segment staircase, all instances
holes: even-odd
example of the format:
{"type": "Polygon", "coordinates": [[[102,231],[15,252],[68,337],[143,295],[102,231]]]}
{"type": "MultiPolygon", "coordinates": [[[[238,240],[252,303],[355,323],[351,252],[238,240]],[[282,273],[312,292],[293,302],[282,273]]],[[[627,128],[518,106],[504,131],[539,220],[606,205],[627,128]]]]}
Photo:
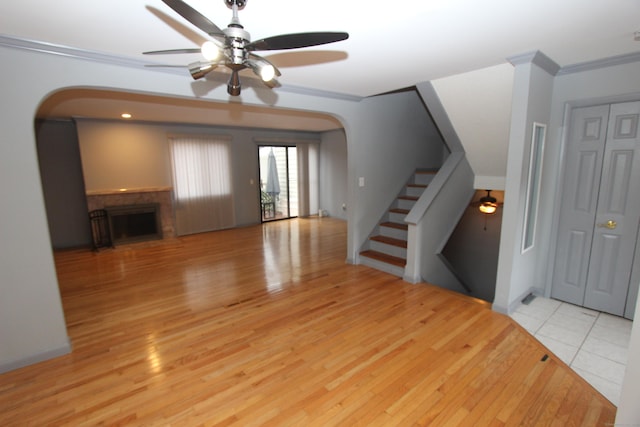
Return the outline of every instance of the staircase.
{"type": "Polygon", "coordinates": [[[433,170],[417,170],[402,190],[376,227],[360,253],[360,263],[403,278],[406,263],[408,226],[404,220],[406,216],[429,184],[437,171],[433,170]]]}

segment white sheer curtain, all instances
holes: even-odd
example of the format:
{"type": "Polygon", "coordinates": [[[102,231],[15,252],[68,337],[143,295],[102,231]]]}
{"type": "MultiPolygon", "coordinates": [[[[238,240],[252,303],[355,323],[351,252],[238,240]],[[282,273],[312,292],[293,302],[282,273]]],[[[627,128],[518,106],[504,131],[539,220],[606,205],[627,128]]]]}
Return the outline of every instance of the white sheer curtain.
{"type": "Polygon", "coordinates": [[[319,146],[315,143],[310,143],[306,144],[301,144],[297,145],[298,206],[299,210],[299,216],[303,217],[311,215],[317,214],[319,209],[319,146]]]}
{"type": "Polygon", "coordinates": [[[227,228],[235,226],[233,203],[231,169],[231,153],[230,138],[222,136],[169,136],[169,143],[172,162],[173,180],[176,215],[176,231],[178,235],[184,235],[227,228]]]}

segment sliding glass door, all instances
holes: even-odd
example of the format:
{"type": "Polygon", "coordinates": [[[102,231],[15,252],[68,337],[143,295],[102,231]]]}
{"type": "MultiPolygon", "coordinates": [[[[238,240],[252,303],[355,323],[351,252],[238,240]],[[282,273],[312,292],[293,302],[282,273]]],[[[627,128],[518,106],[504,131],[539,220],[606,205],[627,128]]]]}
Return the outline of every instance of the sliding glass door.
{"type": "Polygon", "coordinates": [[[298,179],[297,150],[295,146],[283,146],[261,145],[257,148],[259,153],[260,195],[262,222],[282,219],[298,217],[298,179]]]}

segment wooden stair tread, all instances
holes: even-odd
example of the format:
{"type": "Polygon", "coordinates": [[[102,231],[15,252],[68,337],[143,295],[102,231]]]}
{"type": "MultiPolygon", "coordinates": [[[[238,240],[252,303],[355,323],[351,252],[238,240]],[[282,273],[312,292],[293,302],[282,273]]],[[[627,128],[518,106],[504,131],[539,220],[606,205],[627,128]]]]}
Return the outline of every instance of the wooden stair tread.
{"type": "Polygon", "coordinates": [[[397,197],[400,199],[407,200],[417,201],[420,198],[416,196],[402,195],[397,197]]]}
{"type": "Polygon", "coordinates": [[[407,215],[410,211],[409,209],[393,208],[392,207],[389,211],[393,213],[403,214],[407,215]]]}
{"type": "Polygon", "coordinates": [[[407,248],[407,242],[406,240],[398,239],[386,236],[377,235],[370,238],[370,240],[373,240],[378,242],[387,244],[403,248],[407,248]]]}
{"type": "Polygon", "coordinates": [[[425,184],[407,184],[408,187],[417,188],[426,188],[429,186],[425,184]]]}
{"type": "Polygon", "coordinates": [[[392,222],[386,221],[388,222],[383,222],[379,225],[381,226],[398,229],[401,230],[408,230],[408,226],[407,224],[403,224],[392,222]]]}
{"type": "Polygon", "coordinates": [[[415,173],[418,174],[428,174],[435,175],[438,171],[439,170],[424,169],[422,170],[416,170],[415,173]]]}
{"type": "Polygon", "coordinates": [[[402,258],[389,255],[379,252],[372,250],[367,250],[360,253],[360,255],[383,262],[400,267],[405,267],[406,263],[406,260],[402,258]]]}

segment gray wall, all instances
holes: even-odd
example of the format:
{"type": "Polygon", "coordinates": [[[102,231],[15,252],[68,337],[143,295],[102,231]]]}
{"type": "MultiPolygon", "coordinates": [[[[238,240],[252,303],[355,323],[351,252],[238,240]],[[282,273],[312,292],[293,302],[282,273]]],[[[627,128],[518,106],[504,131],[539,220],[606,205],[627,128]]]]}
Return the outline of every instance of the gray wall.
{"type": "Polygon", "coordinates": [[[441,137],[419,96],[414,90],[364,99],[359,105],[357,116],[346,125],[348,145],[349,197],[349,217],[354,216],[357,220],[351,223],[348,262],[357,262],[358,257],[357,252],[416,168],[438,168],[442,163],[445,147],[441,137]],[[364,178],[365,186],[359,187],[359,178],[364,178]],[[357,132],[357,138],[350,138],[350,131],[357,132]]]}
{"type": "Polygon", "coordinates": [[[56,249],[87,246],[91,245],[92,241],[88,217],[84,183],[81,165],[79,148],[75,124],[71,120],[37,121],[36,126],[36,133],[40,171],[52,247],[56,249]]]}
{"type": "MultiPolygon", "coordinates": [[[[472,202],[466,210],[442,252],[462,282],[466,284],[471,290],[471,295],[489,302],[493,302],[495,291],[501,226],[502,222],[502,207],[499,207],[495,214],[487,215],[478,212],[479,198],[486,196],[486,190],[477,190],[472,202]]],[[[503,197],[503,191],[492,191],[491,195],[501,204],[503,197]]]]}
{"type": "Polygon", "coordinates": [[[319,205],[320,209],[326,210],[329,216],[347,220],[347,204],[348,174],[347,165],[348,161],[347,156],[347,141],[343,130],[336,130],[323,133],[320,148],[320,195],[319,205]]]}

